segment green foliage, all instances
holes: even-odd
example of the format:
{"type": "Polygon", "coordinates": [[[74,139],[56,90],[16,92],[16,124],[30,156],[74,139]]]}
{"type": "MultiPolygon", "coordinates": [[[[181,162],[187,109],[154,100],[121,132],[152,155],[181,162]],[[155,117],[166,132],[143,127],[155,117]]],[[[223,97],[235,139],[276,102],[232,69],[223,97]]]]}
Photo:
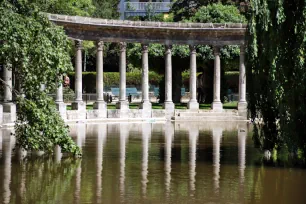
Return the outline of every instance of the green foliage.
{"type": "Polygon", "coordinates": [[[80,154],[80,150],[74,143],[68,134],[68,129],[60,117],[59,113],[53,108],[51,100],[47,95],[50,91],[54,90],[60,81],[59,76],[73,69],[68,52],[68,40],[62,29],[52,23],[31,4],[26,1],[11,1],[3,1],[0,5],[0,38],[2,42],[0,45],[0,63],[8,66],[13,69],[16,77],[20,84],[22,92],[18,97],[17,102],[18,107],[17,120],[15,125],[16,131],[17,146],[28,150],[42,150],[48,152],[52,152],[55,145],[60,145],[63,152],[71,152],[75,154],[80,154]],[[46,85],[44,90],[40,89],[42,83],[46,85]]]}
{"type": "Polygon", "coordinates": [[[95,7],[95,10],[93,14],[93,18],[94,17],[109,19],[116,19],[119,17],[118,8],[117,8],[120,1],[121,0],[92,0],[95,7]]]}
{"type": "Polygon", "coordinates": [[[15,132],[17,141],[16,145],[30,151],[34,150],[48,152],[53,152],[55,145],[60,145],[62,152],[71,152],[75,154],[80,154],[80,150],[69,136],[69,130],[62,119],[59,116],[54,104],[53,99],[49,98],[45,94],[41,94],[40,98],[41,102],[39,103],[36,101],[21,97],[18,98],[18,120],[15,126],[15,132]]]}
{"type": "MultiPolygon", "coordinates": [[[[86,87],[86,92],[91,93],[96,89],[96,72],[83,72],[83,81],[86,87]]],[[[119,72],[104,72],[103,81],[104,79],[104,86],[109,87],[119,86],[120,78],[119,72]]],[[[126,84],[130,86],[141,86],[141,80],[142,76],[141,71],[134,71],[132,72],[127,72],[126,75],[126,84]]],[[[158,74],[154,71],[150,71],[149,74],[149,83],[154,85],[158,85],[160,81],[161,81],[163,76],[158,74]]],[[[74,72],[70,72],[69,76],[73,81],[74,79],[74,72]]]]}
{"type": "Polygon", "coordinates": [[[249,17],[248,34],[247,76],[249,87],[250,102],[249,107],[253,118],[258,117],[263,117],[264,124],[261,129],[257,128],[255,134],[259,137],[255,140],[260,141],[261,147],[272,150],[275,146],[280,147],[283,145],[287,145],[290,152],[296,152],[298,148],[302,149],[305,154],[306,144],[306,85],[305,47],[306,39],[306,4],[305,0],[285,0],[279,1],[257,0],[252,0],[249,17]]]}
{"type": "Polygon", "coordinates": [[[93,0],[27,0],[24,0],[19,2],[24,2],[35,3],[35,5],[39,7],[39,10],[46,12],[60,14],[72,15],[85,16],[89,16],[93,15],[95,11],[95,7],[92,1],[93,0]]]}
{"type": "Polygon", "coordinates": [[[236,5],[238,9],[238,7],[246,5],[247,0],[192,0],[194,1],[186,0],[174,0],[171,10],[171,13],[173,13],[174,19],[175,22],[188,20],[195,15],[195,14],[201,6],[206,6],[210,4],[218,3],[222,3],[224,5],[236,5]]]}
{"type": "Polygon", "coordinates": [[[244,23],[246,22],[246,18],[242,15],[241,16],[240,12],[236,6],[228,5],[223,5],[220,3],[216,3],[218,4],[212,4],[207,6],[203,6],[199,8],[193,17],[191,17],[192,21],[196,22],[207,23],[244,23]]]}

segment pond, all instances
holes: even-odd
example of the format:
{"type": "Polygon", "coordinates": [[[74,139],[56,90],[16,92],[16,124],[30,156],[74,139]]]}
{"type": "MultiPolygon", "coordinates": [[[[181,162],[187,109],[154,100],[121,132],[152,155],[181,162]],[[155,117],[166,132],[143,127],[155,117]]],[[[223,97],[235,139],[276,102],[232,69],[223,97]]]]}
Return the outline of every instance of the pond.
{"type": "Polygon", "coordinates": [[[25,160],[20,160],[13,150],[15,141],[14,137],[10,135],[13,129],[6,129],[0,130],[0,203],[7,203],[296,203],[306,203],[306,169],[291,166],[287,163],[279,161],[265,161],[260,151],[254,148],[252,137],[252,126],[245,123],[217,122],[194,123],[189,122],[173,123],[166,123],[130,123],[70,124],[71,135],[78,145],[82,147],[83,155],[81,159],[68,158],[58,153],[52,157],[46,157],[28,156],[25,160]]]}

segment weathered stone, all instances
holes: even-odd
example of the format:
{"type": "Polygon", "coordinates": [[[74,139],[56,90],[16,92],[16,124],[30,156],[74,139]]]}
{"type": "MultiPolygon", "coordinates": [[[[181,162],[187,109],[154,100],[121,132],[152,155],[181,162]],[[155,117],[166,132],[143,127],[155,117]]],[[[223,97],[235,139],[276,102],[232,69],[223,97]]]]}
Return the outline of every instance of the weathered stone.
{"type": "Polygon", "coordinates": [[[107,109],[107,105],[106,102],[102,101],[97,101],[93,104],[93,108],[99,110],[106,110],[107,109]]]}
{"type": "Polygon", "coordinates": [[[148,46],[147,44],[143,44],[142,47],[142,102],[139,108],[142,109],[149,111],[152,109],[152,106],[149,99],[149,70],[148,51],[148,46]]]}
{"type": "Polygon", "coordinates": [[[196,62],[196,46],[194,45],[190,45],[190,89],[189,87],[191,94],[190,100],[187,105],[188,109],[193,110],[198,110],[199,108],[199,103],[198,103],[196,98],[197,94],[197,80],[196,71],[197,67],[196,62]]]}
{"type": "Polygon", "coordinates": [[[107,118],[107,110],[105,109],[97,109],[95,110],[87,110],[87,117],[85,118],[90,119],[102,119],[107,118]]]}
{"type": "Polygon", "coordinates": [[[0,103],[0,124],[4,123],[3,122],[3,107],[0,103]]]}
{"type": "Polygon", "coordinates": [[[83,101],[82,96],[82,41],[76,40],[78,41],[75,41],[76,52],[75,63],[75,102],[81,102],[83,101]]]}
{"type": "Polygon", "coordinates": [[[213,110],[218,112],[222,111],[223,107],[223,106],[220,99],[221,80],[221,70],[220,53],[220,47],[214,47],[214,54],[215,58],[214,65],[214,99],[212,104],[212,108],[213,110]]]}
{"type": "Polygon", "coordinates": [[[4,103],[2,104],[3,108],[3,115],[4,115],[3,119],[3,123],[13,123],[15,122],[17,118],[16,113],[16,104],[10,102],[8,103],[4,103]]]}
{"type": "Polygon", "coordinates": [[[96,60],[96,68],[97,72],[96,79],[96,86],[97,100],[94,106],[94,109],[106,109],[106,105],[104,101],[104,99],[103,92],[104,94],[103,85],[103,48],[104,44],[102,41],[98,41],[96,44],[97,49],[96,60]]]}
{"type": "Polygon", "coordinates": [[[59,112],[61,116],[64,120],[67,118],[66,111],[66,104],[63,102],[56,102],[56,107],[59,112]]]}
{"type": "Polygon", "coordinates": [[[86,111],[86,104],[82,101],[76,101],[71,104],[72,106],[72,110],[85,111],[86,111]]]}
{"type": "MultiPolygon", "coordinates": [[[[121,42],[120,45],[120,50],[119,69],[120,75],[119,94],[119,101],[116,105],[116,108],[125,111],[129,109],[129,105],[126,99],[126,44],[125,42],[121,42]]],[[[125,114],[120,114],[123,115],[125,114]]]]}
{"type": "Polygon", "coordinates": [[[246,25],[239,23],[222,23],[218,24],[206,23],[181,23],[159,22],[124,21],[91,18],[49,14],[49,19],[59,25],[63,26],[69,36],[76,39],[89,40],[96,41],[101,39],[106,42],[132,42],[149,43],[147,42],[164,44],[170,41],[173,44],[188,44],[192,42],[196,44],[222,45],[240,45],[244,43],[245,39],[246,25]]]}
{"type": "Polygon", "coordinates": [[[67,120],[85,120],[86,118],[86,111],[69,110],[67,110],[67,111],[67,120]]]}
{"type": "Polygon", "coordinates": [[[169,112],[173,111],[175,107],[173,102],[172,99],[172,51],[171,53],[172,46],[170,45],[166,45],[165,48],[166,48],[165,53],[165,91],[165,101],[163,105],[164,109],[169,112]]]}
{"type": "Polygon", "coordinates": [[[240,55],[239,78],[239,95],[238,110],[241,112],[246,112],[247,110],[246,93],[246,79],[245,62],[245,50],[244,46],[241,46],[240,49],[240,55]]]}

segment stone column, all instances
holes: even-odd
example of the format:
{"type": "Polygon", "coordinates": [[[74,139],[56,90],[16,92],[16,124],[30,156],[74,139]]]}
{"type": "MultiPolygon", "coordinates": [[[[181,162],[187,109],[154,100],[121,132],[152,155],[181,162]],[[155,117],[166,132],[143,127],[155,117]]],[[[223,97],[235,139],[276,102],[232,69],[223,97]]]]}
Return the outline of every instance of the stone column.
{"type": "Polygon", "coordinates": [[[82,41],[78,40],[76,40],[75,43],[76,50],[75,63],[75,100],[72,104],[72,109],[74,110],[78,110],[85,111],[86,109],[86,105],[83,101],[82,96],[82,41]]]}
{"type": "MultiPolygon", "coordinates": [[[[58,85],[56,92],[56,97],[55,104],[56,102],[56,107],[63,119],[67,118],[66,117],[66,106],[63,99],[63,89],[62,80],[58,80],[61,82],[58,85]]],[[[59,78],[61,78],[60,76],[59,78]]]]}
{"type": "Polygon", "coordinates": [[[147,44],[143,44],[142,47],[142,102],[140,106],[141,109],[147,110],[151,110],[152,108],[152,104],[150,103],[149,96],[149,72],[148,53],[148,46],[147,44]]]}
{"type": "Polygon", "coordinates": [[[223,109],[223,105],[221,102],[220,98],[221,80],[221,70],[220,53],[220,47],[214,47],[214,54],[215,58],[214,65],[214,87],[213,92],[214,90],[214,95],[213,100],[214,98],[212,105],[212,109],[215,111],[222,111],[223,109]]]}
{"type": "Polygon", "coordinates": [[[165,48],[166,48],[165,53],[165,101],[163,105],[165,110],[168,111],[173,112],[175,108],[174,104],[172,100],[172,51],[171,53],[172,46],[170,45],[166,45],[165,48]]]}
{"type": "Polygon", "coordinates": [[[4,65],[4,73],[3,71],[4,76],[3,77],[5,82],[4,87],[4,103],[7,103],[12,102],[12,72],[11,67],[10,67],[6,65],[5,67],[4,65]]]}
{"type": "Polygon", "coordinates": [[[197,102],[196,95],[197,90],[196,84],[197,78],[196,73],[197,69],[196,58],[196,47],[197,46],[193,45],[188,46],[190,47],[190,84],[189,88],[190,94],[190,100],[188,103],[188,109],[193,110],[198,110],[199,108],[199,103],[197,102]]]}
{"type": "Polygon", "coordinates": [[[4,123],[3,122],[3,107],[1,103],[0,105],[0,124],[4,123]]]}
{"type": "Polygon", "coordinates": [[[129,105],[126,99],[126,44],[125,42],[121,42],[120,45],[120,59],[119,64],[120,78],[119,97],[119,101],[116,105],[116,108],[119,109],[123,110],[127,110],[129,109],[129,105]]]}
{"type": "Polygon", "coordinates": [[[94,104],[94,109],[102,110],[106,110],[107,108],[106,104],[104,100],[103,79],[103,49],[104,43],[101,41],[97,41],[99,42],[96,42],[97,51],[96,56],[96,90],[97,100],[94,104]]]}
{"type": "Polygon", "coordinates": [[[4,121],[2,122],[7,123],[11,123],[15,121],[16,119],[16,105],[12,102],[13,98],[12,91],[13,88],[12,77],[13,76],[12,69],[10,66],[6,65],[4,67],[3,78],[5,82],[4,87],[4,100],[2,106],[3,104],[3,113],[8,113],[5,118],[3,118],[4,121]]]}
{"type": "Polygon", "coordinates": [[[240,48],[240,59],[239,72],[240,70],[239,77],[239,95],[238,110],[241,111],[246,112],[247,108],[246,95],[246,79],[245,62],[245,49],[244,45],[241,45],[240,48]]]}

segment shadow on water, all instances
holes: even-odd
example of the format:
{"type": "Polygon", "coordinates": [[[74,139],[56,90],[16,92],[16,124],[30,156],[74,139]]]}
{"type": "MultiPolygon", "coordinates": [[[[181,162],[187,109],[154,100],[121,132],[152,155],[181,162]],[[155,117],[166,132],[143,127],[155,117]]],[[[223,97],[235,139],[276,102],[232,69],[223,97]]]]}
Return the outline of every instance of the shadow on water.
{"type": "Polygon", "coordinates": [[[266,161],[262,159],[262,154],[254,147],[252,139],[252,127],[245,123],[220,122],[190,123],[183,122],[169,123],[130,123],[70,124],[70,135],[83,151],[83,159],[74,159],[62,157],[59,153],[52,157],[28,157],[22,160],[18,158],[14,151],[15,138],[10,135],[12,129],[0,129],[0,203],[145,203],[201,203],[205,202],[216,203],[270,203],[274,202],[291,203],[306,203],[306,199],[304,190],[306,186],[306,170],[301,168],[289,168],[289,162],[282,166],[280,162],[266,161]]]}

